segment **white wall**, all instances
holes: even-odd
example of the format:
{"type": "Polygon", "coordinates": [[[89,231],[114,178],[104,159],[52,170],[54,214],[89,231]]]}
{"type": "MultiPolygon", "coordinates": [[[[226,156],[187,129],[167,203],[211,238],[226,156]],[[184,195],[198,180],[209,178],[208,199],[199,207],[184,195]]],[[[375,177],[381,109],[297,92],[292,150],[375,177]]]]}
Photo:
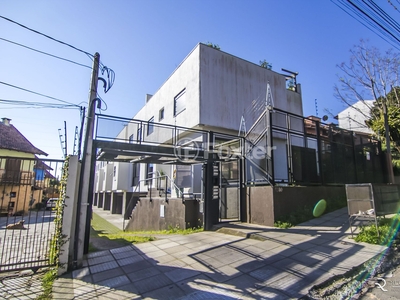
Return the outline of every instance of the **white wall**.
{"type": "MultiPolygon", "coordinates": [[[[241,117],[245,112],[251,110],[253,100],[258,99],[266,99],[267,84],[269,81],[273,97],[275,107],[281,109],[294,113],[302,115],[303,112],[301,98],[300,94],[286,89],[286,81],[284,76],[273,71],[263,68],[258,65],[204,45],[200,43],[200,57],[201,61],[200,68],[201,108],[200,115],[200,123],[206,126],[220,127],[238,131],[240,123],[241,117]]],[[[245,120],[248,128],[254,123],[255,120],[245,120]]]]}
{"type": "Polygon", "coordinates": [[[129,191],[131,188],[132,177],[131,170],[131,164],[129,163],[120,162],[116,163],[113,164],[116,168],[115,176],[113,176],[112,189],[112,190],[116,191],[117,190],[122,190],[129,191]]]}
{"type": "Polygon", "coordinates": [[[338,123],[340,128],[367,133],[372,133],[374,132],[365,125],[365,121],[370,115],[370,109],[373,105],[374,101],[372,100],[367,100],[365,101],[359,101],[352,106],[347,108],[338,114],[338,123]]]}

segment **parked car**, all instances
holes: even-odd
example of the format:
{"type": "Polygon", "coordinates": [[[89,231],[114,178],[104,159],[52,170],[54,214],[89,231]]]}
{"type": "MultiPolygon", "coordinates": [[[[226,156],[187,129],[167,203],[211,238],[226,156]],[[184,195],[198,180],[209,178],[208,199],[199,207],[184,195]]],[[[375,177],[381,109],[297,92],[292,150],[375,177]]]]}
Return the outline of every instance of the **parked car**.
{"type": "Polygon", "coordinates": [[[50,210],[56,207],[56,204],[58,200],[58,198],[51,198],[47,200],[46,205],[46,210],[50,210]]]}

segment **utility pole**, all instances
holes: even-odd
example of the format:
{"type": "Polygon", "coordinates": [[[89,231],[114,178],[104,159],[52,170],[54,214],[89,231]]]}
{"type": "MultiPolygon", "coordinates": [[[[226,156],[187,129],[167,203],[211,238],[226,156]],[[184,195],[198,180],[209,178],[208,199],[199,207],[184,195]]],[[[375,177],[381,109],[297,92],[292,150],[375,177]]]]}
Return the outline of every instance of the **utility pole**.
{"type": "Polygon", "coordinates": [[[388,179],[389,183],[394,184],[395,182],[393,169],[392,162],[391,149],[390,142],[389,127],[388,122],[387,105],[385,100],[382,101],[383,105],[384,123],[385,129],[386,149],[386,155],[388,174],[388,179]]]}
{"type": "Polygon", "coordinates": [[[88,108],[86,124],[85,137],[83,147],[81,171],[80,176],[79,189],[77,203],[77,215],[75,231],[74,252],[74,268],[80,267],[82,265],[83,255],[88,243],[85,238],[87,236],[86,232],[87,230],[86,225],[88,221],[88,208],[92,201],[89,196],[93,193],[90,189],[91,184],[90,182],[93,177],[91,167],[94,153],[93,152],[93,140],[95,109],[95,105],[97,98],[97,91],[99,70],[100,54],[95,52],[93,63],[92,75],[89,94],[88,108]]]}

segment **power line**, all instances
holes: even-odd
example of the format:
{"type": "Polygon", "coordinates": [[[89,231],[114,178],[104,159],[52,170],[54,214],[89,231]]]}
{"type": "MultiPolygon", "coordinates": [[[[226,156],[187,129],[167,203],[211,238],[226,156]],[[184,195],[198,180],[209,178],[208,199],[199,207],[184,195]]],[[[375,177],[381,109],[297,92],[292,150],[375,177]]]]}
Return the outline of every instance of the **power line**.
{"type": "Polygon", "coordinates": [[[390,16],[372,0],[362,0],[362,2],[354,0],[331,0],[334,4],[340,8],[348,14],[353,18],[356,19],[373,32],[397,49],[400,50],[398,45],[400,41],[400,25],[390,16]]]}
{"type": "Polygon", "coordinates": [[[3,38],[0,37],[0,40],[14,44],[19,46],[36,52],[53,57],[58,59],[72,63],[77,65],[91,69],[91,67],[74,61],[57,56],[40,50],[35,49],[19,43],[3,38]]]}
{"type": "Polygon", "coordinates": [[[15,24],[28,30],[52,40],[67,46],[69,47],[85,54],[92,58],[94,58],[94,55],[93,55],[88,52],[78,48],[72,45],[57,39],[43,33],[39,31],[33,29],[29,27],[10,19],[1,15],[0,14],[0,18],[15,24]]]}
{"type": "Polygon", "coordinates": [[[63,104],[53,103],[37,102],[33,102],[17,100],[4,99],[0,99],[0,104],[14,105],[21,106],[27,106],[27,108],[50,108],[71,109],[75,109],[80,108],[73,104],[63,104]]]}
{"type": "Polygon", "coordinates": [[[71,105],[75,105],[73,106],[79,107],[79,105],[74,104],[57,98],[46,95],[36,92],[20,87],[10,84],[0,81],[0,85],[1,84],[12,87],[18,89],[28,92],[44,97],[65,103],[71,105]]]}

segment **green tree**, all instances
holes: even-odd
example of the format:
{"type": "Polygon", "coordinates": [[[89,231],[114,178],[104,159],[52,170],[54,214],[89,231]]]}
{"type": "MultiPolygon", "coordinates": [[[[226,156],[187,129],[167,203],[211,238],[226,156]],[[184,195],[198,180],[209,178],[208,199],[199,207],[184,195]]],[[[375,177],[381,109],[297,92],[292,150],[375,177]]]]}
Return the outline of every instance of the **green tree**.
{"type": "Polygon", "coordinates": [[[260,66],[269,70],[272,70],[272,64],[268,62],[264,59],[265,60],[259,61],[260,66]]]}
{"type": "Polygon", "coordinates": [[[393,149],[392,154],[396,155],[398,158],[400,154],[400,102],[400,87],[395,87],[388,93],[386,98],[381,97],[377,99],[377,100],[371,109],[371,115],[370,119],[366,121],[367,126],[373,130],[379,137],[385,137],[386,131],[384,121],[384,115],[381,108],[386,101],[387,109],[388,123],[389,131],[389,135],[391,143],[393,149]]]}
{"type": "Polygon", "coordinates": [[[219,45],[218,44],[214,44],[210,42],[207,42],[206,45],[217,50],[221,50],[219,45]]]}

